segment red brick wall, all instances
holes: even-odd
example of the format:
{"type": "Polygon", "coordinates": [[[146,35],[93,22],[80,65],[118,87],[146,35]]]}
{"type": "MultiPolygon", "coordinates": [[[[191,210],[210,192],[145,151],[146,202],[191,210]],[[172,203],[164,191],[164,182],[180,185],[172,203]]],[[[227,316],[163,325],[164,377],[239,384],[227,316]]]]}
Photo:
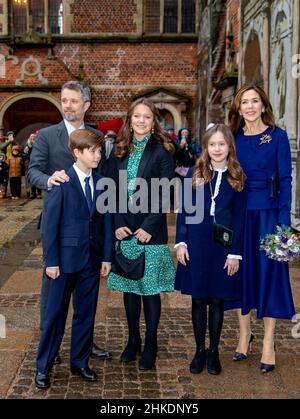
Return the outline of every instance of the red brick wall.
{"type": "Polygon", "coordinates": [[[57,55],[69,63],[71,70],[76,73],[81,59],[84,61],[84,71],[87,83],[93,87],[93,102],[88,116],[93,120],[104,120],[112,117],[115,112],[125,113],[131,101],[132,97],[152,88],[161,87],[175,89],[188,95],[195,102],[197,83],[196,54],[196,44],[171,44],[143,43],[127,44],[111,43],[109,44],[90,44],[83,45],[69,44],[60,46],[55,49],[57,55]],[[97,116],[94,112],[107,112],[106,116],[102,114],[97,116]]]}
{"type": "Polygon", "coordinates": [[[70,11],[73,16],[73,20],[71,28],[71,32],[83,33],[94,32],[112,32],[110,33],[122,32],[133,33],[137,31],[136,23],[137,5],[137,0],[83,0],[75,0],[71,6],[70,11]]]}
{"type": "MultiPolygon", "coordinates": [[[[21,78],[21,68],[23,61],[31,55],[41,63],[42,75],[48,79],[48,87],[55,87],[60,86],[66,81],[78,77],[80,62],[84,63],[84,73],[86,82],[92,87],[93,98],[91,107],[87,117],[90,122],[98,122],[125,114],[133,97],[147,91],[160,87],[168,88],[187,95],[191,98],[190,114],[188,116],[189,124],[192,128],[194,124],[192,112],[195,106],[197,91],[197,74],[196,51],[197,45],[193,43],[111,43],[85,44],[69,43],[65,44],[58,44],[54,49],[55,58],[49,58],[47,48],[15,49],[15,54],[19,61],[17,65],[10,59],[6,61],[6,78],[0,78],[0,87],[9,86],[15,86],[16,80],[21,78]]],[[[37,76],[25,76],[22,86],[33,86],[37,88],[42,85],[37,76]]],[[[11,92],[1,92],[0,97],[0,107],[6,99],[15,94],[11,92]]],[[[49,94],[59,95],[56,91],[49,94]]]]}
{"type": "Polygon", "coordinates": [[[227,19],[231,20],[232,25],[231,25],[233,33],[234,38],[233,41],[234,50],[236,53],[236,60],[238,55],[239,49],[239,42],[240,20],[240,14],[241,0],[232,0],[228,2],[227,11],[227,19]]]}

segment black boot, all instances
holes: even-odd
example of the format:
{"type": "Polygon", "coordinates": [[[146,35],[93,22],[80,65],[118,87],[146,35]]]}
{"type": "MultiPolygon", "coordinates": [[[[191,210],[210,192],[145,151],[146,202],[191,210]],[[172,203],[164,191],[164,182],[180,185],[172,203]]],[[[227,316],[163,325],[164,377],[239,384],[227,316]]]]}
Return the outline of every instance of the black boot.
{"type": "Polygon", "coordinates": [[[202,372],[206,363],[206,352],[205,348],[201,348],[203,349],[197,349],[197,350],[193,359],[190,365],[190,372],[194,374],[198,374],[202,372]]]}
{"type": "Polygon", "coordinates": [[[150,338],[146,336],[144,349],[139,362],[139,370],[144,371],[152,369],[155,365],[156,358],[157,352],[157,341],[156,337],[154,338],[150,338]]]}
{"type": "Polygon", "coordinates": [[[140,336],[135,338],[129,338],[127,345],[121,355],[120,360],[121,362],[126,363],[137,360],[136,359],[136,355],[141,353],[141,340],[140,336]]]}
{"type": "Polygon", "coordinates": [[[210,374],[216,375],[220,374],[220,373],[222,369],[219,358],[219,354],[218,350],[209,349],[207,353],[207,369],[210,374]]]}

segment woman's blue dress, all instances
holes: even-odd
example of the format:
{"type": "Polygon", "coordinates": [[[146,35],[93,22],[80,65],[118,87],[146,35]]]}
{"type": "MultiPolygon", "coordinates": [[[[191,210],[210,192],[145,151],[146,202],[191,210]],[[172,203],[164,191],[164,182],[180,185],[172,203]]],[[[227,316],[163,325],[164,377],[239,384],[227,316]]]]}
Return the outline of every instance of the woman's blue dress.
{"type": "MultiPolygon", "coordinates": [[[[247,205],[243,262],[243,289],[242,300],[234,306],[242,309],[242,314],[247,314],[252,309],[256,309],[258,318],[266,317],[291,319],[295,312],[292,296],[287,262],[278,262],[267,258],[264,251],[260,250],[260,239],[269,233],[275,233],[276,225],[282,224],[290,225],[291,198],[291,156],[289,142],[286,132],[278,127],[274,130],[270,127],[259,135],[245,135],[243,130],[239,131],[236,137],[237,154],[246,176],[247,205]]],[[[224,308],[233,308],[234,305],[228,305],[224,308]]]]}

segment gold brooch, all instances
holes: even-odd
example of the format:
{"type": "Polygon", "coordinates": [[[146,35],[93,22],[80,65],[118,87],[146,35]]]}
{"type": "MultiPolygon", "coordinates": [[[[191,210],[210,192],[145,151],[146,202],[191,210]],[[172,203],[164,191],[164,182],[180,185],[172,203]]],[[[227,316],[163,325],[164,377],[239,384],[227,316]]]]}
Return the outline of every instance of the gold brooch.
{"type": "Polygon", "coordinates": [[[272,137],[268,134],[263,135],[260,139],[260,141],[259,145],[265,144],[266,143],[270,143],[272,141],[272,137]]]}

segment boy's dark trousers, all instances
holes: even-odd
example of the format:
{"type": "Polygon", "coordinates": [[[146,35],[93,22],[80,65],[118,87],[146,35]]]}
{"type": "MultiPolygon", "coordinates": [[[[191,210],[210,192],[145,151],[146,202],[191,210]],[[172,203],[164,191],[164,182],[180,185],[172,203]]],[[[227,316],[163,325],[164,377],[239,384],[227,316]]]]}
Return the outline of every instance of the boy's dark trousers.
{"type": "Polygon", "coordinates": [[[20,177],[11,177],[9,178],[10,182],[11,195],[14,197],[20,197],[21,195],[21,182],[22,178],[20,177]]]}
{"type": "Polygon", "coordinates": [[[96,311],[99,287],[100,272],[88,263],[85,268],[79,272],[67,274],[62,274],[56,280],[48,279],[49,283],[49,292],[46,309],[38,352],[37,359],[37,371],[44,374],[49,373],[62,341],[64,333],[65,326],[71,295],[73,294],[73,312],[70,361],[71,367],[78,368],[86,368],[88,365],[88,360],[92,349],[94,321],[96,311]]]}

